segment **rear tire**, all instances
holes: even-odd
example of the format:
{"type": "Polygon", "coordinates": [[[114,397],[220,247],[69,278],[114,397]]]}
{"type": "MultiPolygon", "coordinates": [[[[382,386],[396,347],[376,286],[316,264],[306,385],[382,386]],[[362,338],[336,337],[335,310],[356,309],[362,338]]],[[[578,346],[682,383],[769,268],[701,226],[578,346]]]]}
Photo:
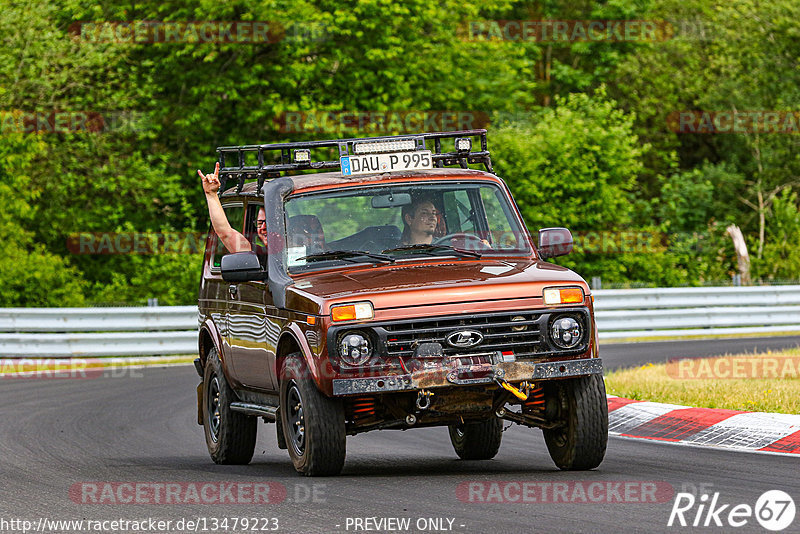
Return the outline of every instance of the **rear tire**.
{"type": "Polygon", "coordinates": [[[608,409],[603,378],[599,375],[591,375],[557,382],[548,401],[557,404],[557,419],[564,422],[566,426],[555,429],[544,429],[543,433],[551,458],[561,470],[587,470],[595,468],[603,461],[607,445],[608,435],[608,409]]]}
{"type": "Polygon", "coordinates": [[[286,358],[281,375],[280,396],[280,414],[287,447],[294,466],[298,473],[308,476],[327,476],[339,474],[343,468],[346,452],[345,411],[341,400],[328,398],[318,390],[299,353],[293,353],[286,358]]]}
{"type": "Polygon", "coordinates": [[[230,404],[237,400],[225,377],[216,348],[209,351],[204,373],[202,415],[206,443],[212,459],[216,464],[248,464],[253,457],[257,433],[257,418],[230,410],[230,404]]]}
{"type": "Polygon", "coordinates": [[[462,460],[487,460],[493,458],[499,450],[502,437],[502,421],[495,416],[488,420],[476,423],[449,425],[449,435],[455,451],[462,460]]]}

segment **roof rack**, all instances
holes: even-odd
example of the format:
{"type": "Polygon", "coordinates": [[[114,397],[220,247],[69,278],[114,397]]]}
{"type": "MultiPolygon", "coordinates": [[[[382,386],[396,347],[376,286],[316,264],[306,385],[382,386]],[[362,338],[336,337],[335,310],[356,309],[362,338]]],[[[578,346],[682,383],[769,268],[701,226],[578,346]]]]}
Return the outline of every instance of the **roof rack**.
{"type": "Polygon", "coordinates": [[[257,180],[259,194],[266,179],[276,178],[286,171],[334,169],[340,168],[340,160],[328,161],[324,160],[316,161],[311,158],[311,148],[338,148],[340,157],[356,154],[355,144],[365,142],[414,141],[416,150],[429,150],[425,141],[432,140],[434,145],[431,154],[433,166],[438,168],[457,165],[463,168],[468,168],[468,164],[483,164],[488,172],[494,173],[487,144],[487,131],[483,129],[468,130],[388,136],[253,145],[217,147],[220,166],[219,178],[221,183],[220,192],[225,190],[226,182],[230,179],[237,181],[237,193],[240,192],[246,180],[257,180]],[[455,150],[451,152],[442,152],[442,139],[456,138],[480,137],[480,150],[473,151],[471,147],[471,139],[467,150],[455,150]],[[265,163],[265,154],[275,156],[279,151],[279,162],[270,164],[265,163]],[[256,158],[255,164],[246,164],[247,157],[256,158]],[[301,161],[297,160],[296,150],[301,150],[301,161]]]}

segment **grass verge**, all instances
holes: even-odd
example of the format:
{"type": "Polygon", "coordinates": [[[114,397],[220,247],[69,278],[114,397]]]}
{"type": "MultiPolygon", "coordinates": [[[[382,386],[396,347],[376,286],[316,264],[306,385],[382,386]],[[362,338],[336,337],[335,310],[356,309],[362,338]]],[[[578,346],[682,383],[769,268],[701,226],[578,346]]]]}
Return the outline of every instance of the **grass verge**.
{"type": "Polygon", "coordinates": [[[712,358],[694,359],[682,366],[680,361],[663,364],[649,364],[639,367],[610,372],[606,377],[606,389],[609,394],[632,399],[700,407],[796,414],[800,413],[800,348],[757,354],[726,355],[712,358]]]}

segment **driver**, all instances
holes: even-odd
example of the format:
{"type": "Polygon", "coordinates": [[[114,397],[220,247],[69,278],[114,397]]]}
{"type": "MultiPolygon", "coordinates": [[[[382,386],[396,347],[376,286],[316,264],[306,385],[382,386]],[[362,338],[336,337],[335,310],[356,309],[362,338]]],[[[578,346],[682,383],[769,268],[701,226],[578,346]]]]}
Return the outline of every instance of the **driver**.
{"type": "MultiPolygon", "coordinates": [[[[410,204],[403,206],[402,211],[402,217],[404,224],[404,228],[401,239],[401,245],[434,244],[434,238],[441,238],[445,233],[441,214],[430,197],[421,197],[416,199],[410,204]]],[[[470,249],[475,246],[467,246],[467,238],[474,239],[482,244],[482,248],[491,248],[491,244],[485,238],[481,238],[473,234],[455,234],[450,237],[459,238],[458,242],[451,241],[452,245],[458,248],[470,249]]]]}
{"type": "Polygon", "coordinates": [[[427,244],[431,244],[439,223],[440,212],[436,208],[432,201],[428,198],[422,197],[409,204],[402,207],[402,216],[404,227],[401,239],[401,245],[427,244]]]}

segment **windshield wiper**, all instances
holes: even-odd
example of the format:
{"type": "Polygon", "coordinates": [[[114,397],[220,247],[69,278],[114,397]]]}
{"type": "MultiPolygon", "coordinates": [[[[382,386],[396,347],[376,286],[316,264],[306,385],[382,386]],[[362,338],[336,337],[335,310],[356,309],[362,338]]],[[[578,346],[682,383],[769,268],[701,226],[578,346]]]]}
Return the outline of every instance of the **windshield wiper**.
{"type": "Polygon", "coordinates": [[[309,262],[340,259],[341,260],[358,262],[352,258],[363,256],[383,262],[393,263],[396,261],[393,257],[383,254],[357,250],[335,250],[311,254],[297,259],[309,262]]]}
{"type": "Polygon", "coordinates": [[[412,245],[405,245],[389,249],[383,251],[383,253],[400,252],[429,252],[431,253],[439,251],[444,252],[455,252],[462,255],[477,258],[482,257],[482,254],[478,252],[461,249],[448,245],[424,244],[414,244],[412,245]]]}

